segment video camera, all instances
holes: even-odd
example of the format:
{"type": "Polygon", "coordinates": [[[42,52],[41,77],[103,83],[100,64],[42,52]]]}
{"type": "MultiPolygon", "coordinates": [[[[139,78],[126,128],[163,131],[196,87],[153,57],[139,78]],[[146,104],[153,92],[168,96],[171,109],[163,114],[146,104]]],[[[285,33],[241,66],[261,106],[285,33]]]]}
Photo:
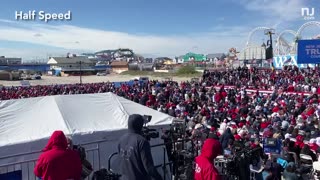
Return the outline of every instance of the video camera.
{"type": "Polygon", "coordinates": [[[151,129],[146,126],[146,124],[150,122],[152,118],[153,117],[149,115],[145,115],[143,116],[145,120],[144,123],[144,127],[142,129],[142,136],[146,138],[148,141],[152,138],[158,138],[159,136],[159,131],[158,133],[156,129],[151,129]]]}
{"type": "Polygon", "coordinates": [[[235,152],[234,156],[233,156],[230,158],[228,158],[225,164],[225,173],[229,175],[240,177],[247,177],[248,173],[247,174],[248,170],[250,173],[250,164],[255,165],[259,162],[260,158],[260,153],[261,147],[259,147],[252,149],[249,147],[243,147],[242,150],[235,152]]]}
{"type": "Polygon", "coordinates": [[[185,123],[180,121],[175,121],[170,125],[170,129],[164,130],[163,131],[163,135],[161,137],[162,139],[167,140],[175,141],[179,139],[180,138],[184,138],[186,131],[185,123]]]}

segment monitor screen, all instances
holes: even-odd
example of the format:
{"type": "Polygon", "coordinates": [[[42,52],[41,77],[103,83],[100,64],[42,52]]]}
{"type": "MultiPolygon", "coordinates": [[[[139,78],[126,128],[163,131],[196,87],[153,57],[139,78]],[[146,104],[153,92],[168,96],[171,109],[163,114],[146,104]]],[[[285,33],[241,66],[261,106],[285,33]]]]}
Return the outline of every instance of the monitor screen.
{"type": "Polygon", "coordinates": [[[231,151],[226,149],[224,151],[224,155],[231,155],[231,151]]]}

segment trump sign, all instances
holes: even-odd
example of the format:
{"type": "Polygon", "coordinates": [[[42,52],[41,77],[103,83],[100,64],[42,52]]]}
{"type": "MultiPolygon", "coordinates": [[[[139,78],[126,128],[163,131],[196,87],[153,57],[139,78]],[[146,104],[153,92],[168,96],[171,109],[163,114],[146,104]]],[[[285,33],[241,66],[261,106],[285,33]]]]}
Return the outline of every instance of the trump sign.
{"type": "Polygon", "coordinates": [[[319,64],[320,62],[320,40],[316,39],[314,40],[299,40],[298,43],[298,59],[297,57],[298,62],[296,63],[301,64],[319,64]]]}

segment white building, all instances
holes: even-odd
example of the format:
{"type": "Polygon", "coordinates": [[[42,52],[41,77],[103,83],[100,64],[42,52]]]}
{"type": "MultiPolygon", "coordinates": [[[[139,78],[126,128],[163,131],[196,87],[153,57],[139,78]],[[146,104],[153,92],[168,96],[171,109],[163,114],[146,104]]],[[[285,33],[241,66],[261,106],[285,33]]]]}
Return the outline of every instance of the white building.
{"type": "Polygon", "coordinates": [[[84,56],[78,56],[74,57],[51,57],[48,62],[47,64],[51,65],[50,66],[50,70],[54,70],[57,72],[73,72],[88,71],[92,72],[96,70],[94,68],[96,64],[96,62],[95,61],[84,56]]]}

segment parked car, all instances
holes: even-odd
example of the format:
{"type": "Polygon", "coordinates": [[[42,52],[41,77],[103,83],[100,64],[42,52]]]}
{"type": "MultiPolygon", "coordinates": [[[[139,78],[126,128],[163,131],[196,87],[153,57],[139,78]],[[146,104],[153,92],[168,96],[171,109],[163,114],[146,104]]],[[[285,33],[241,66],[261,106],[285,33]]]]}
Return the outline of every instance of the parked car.
{"type": "Polygon", "coordinates": [[[32,79],[37,79],[35,80],[41,79],[41,75],[39,74],[34,74],[33,76],[32,74],[32,79]]]}
{"type": "Polygon", "coordinates": [[[148,83],[149,79],[149,77],[136,77],[131,80],[136,81],[137,81],[145,83],[148,83]]]}
{"type": "Polygon", "coordinates": [[[31,80],[32,78],[30,74],[21,74],[21,79],[24,80],[31,80]]]}

